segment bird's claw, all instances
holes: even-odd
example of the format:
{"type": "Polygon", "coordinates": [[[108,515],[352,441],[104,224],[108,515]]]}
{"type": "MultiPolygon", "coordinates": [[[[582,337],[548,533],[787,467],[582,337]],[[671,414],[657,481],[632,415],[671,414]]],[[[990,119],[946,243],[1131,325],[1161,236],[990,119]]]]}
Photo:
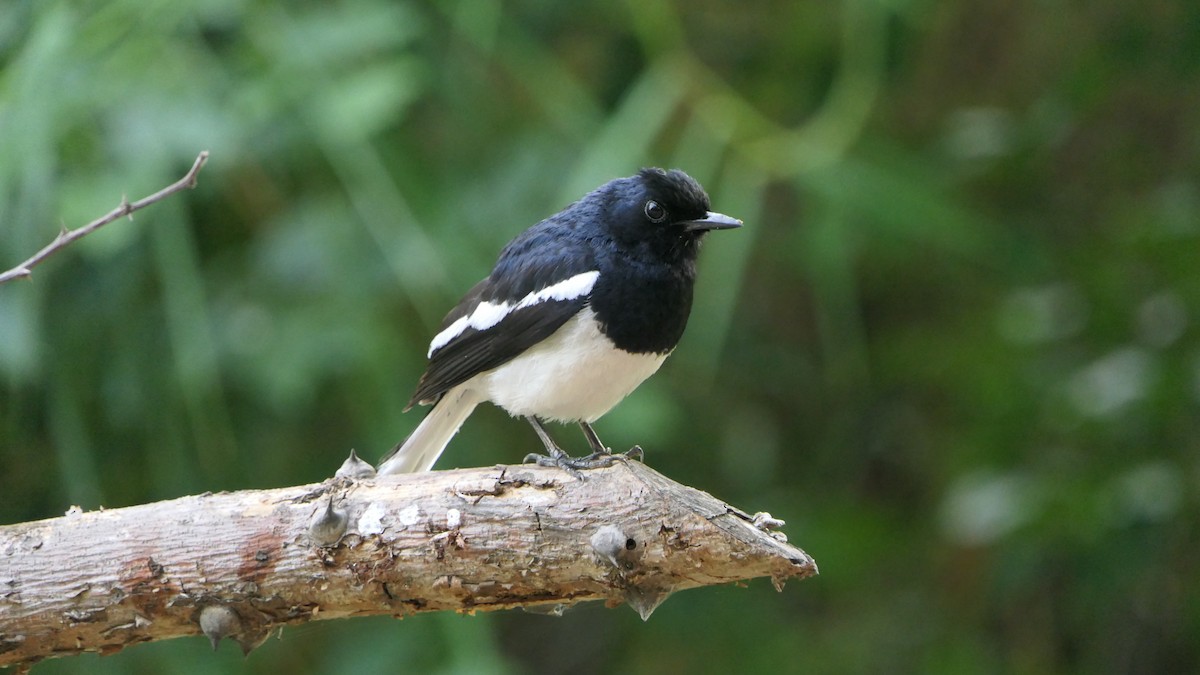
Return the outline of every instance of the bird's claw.
{"type": "Polygon", "coordinates": [[[644,451],[639,445],[635,445],[626,452],[619,453],[615,453],[606,448],[603,452],[597,451],[581,458],[572,461],[587,463],[579,468],[604,468],[610,466],[617,461],[627,461],[631,460],[644,461],[644,451]]]}
{"type": "Polygon", "coordinates": [[[583,457],[571,457],[565,453],[548,455],[536,453],[529,453],[524,457],[523,462],[536,464],[540,466],[556,467],[568,472],[574,477],[582,479],[582,471],[610,467],[616,462],[633,460],[644,461],[644,452],[640,446],[635,445],[629,450],[623,453],[601,452],[597,451],[583,457]]]}
{"type": "Polygon", "coordinates": [[[554,468],[558,468],[565,471],[577,479],[582,480],[583,476],[579,469],[575,464],[579,460],[571,457],[565,453],[555,456],[539,454],[540,453],[529,453],[523,458],[523,463],[554,468]]]}

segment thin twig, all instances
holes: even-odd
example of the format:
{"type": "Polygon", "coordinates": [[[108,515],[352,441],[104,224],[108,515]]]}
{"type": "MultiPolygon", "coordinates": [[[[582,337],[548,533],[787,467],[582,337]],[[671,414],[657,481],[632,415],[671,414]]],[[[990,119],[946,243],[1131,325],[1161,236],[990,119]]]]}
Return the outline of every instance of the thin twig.
{"type": "Polygon", "coordinates": [[[131,203],[124,196],[118,207],[102,217],[74,230],[62,229],[53,241],[24,262],[0,274],[0,285],[18,278],[30,278],[32,268],[78,239],[122,217],[130,216],[137,211],[182,190],[195,187],[198,173],[208,159],[208,151],[201,151],[191,168],[183,178],[151,195],[131,203]]]}

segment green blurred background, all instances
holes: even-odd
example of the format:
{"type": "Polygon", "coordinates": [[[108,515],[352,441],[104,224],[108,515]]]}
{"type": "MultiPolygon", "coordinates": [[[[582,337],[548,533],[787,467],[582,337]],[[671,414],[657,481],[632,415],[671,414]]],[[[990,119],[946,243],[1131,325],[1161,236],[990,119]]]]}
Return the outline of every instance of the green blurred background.
{"type": "MultiPolygon", "coordinates": [[[[0,523],[58,516],[71,505],[116,507],[202,492],[293,485],[327,478],[352,446],[372,460],[415,427],[422,412],[401,415],[441,316],[482,275],[508,238],[604,181],[650,164],[684,168],[708,187],[715,209],[744,218],[745,229],[708,238],[691,326],[673,358],[597,427],[614,448],[642,443],[654,468],[749,510],[771,510],[823,571],[776,594],[767,581],[677,594],[644,624],[633,611],[581,605],[560,619],[516,613],[324,622],[286,629],[245,660],[231,643],[214,655],[201,637],[43,663],[35,672],[438,672],[1184,673],[1200,670],[1200,2],[787,1],[451,2],[224,0],[7,0],[0,8],[0,269],[16,265],[55,235],[177,179],[202,149],[213,153],[197,187],[86,238],[36,270],[33,280],[0,286],[0,523]]],[[[443,468],[515,462],[538,443],[529,428],[490,406],[477,411],[440,462],[443,468]]],[[[585,448],[575,428],[556,432],[576,452],[585,448]]]]}

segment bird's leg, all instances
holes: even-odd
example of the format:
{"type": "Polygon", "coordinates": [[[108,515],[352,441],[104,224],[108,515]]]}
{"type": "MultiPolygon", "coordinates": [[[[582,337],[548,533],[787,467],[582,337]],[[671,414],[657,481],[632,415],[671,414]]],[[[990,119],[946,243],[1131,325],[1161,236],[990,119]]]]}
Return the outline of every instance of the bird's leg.
{"type": "Polygon", "coordinates": [[[628,453],[621,455],[614,455],[601,443],[593,429],[585,422],[580,422],[594,451],[590,456],[578,458],[571,457],[554,442],[540,420],[533,416],[526,416],[546,449],[547,455],[531,453],[524,458],[524,462],[563,469],[577,478],[583,478],[579,471],[610,466],[616,459],[625,459],[636,450],[636,455],[641,456],[641,449],[636,447],[628,453]]]}
{"type": "MultiPolygon", "coordinates": [[[[556,461],[565,458],[569,458],[569,455],[558,446],[551,437],[541,421],[537,417],[531,416],[524,417],[531,425],[546,449],[546,455],[539,455],[535,453],[528,454],[525,458],[525,462],[534,462],[542,464],[541,460],[548,459],[556,461]]],[[[556,465],[553,462],[549,465],[556,465]]]]}
{"type": "Polygon", "coordinates": [[[577,478],[582,479],[582,476],[573,464],[573,459],[555,443],[541,421],[532,415],[525,418],[531,424],[546,450],[546,454],[529,453],[524,457],[523,462],[528,463],[534,463],[540,466],[555,467],[561,468],[577,478]]]}
{"type": "Polygon", "coordinates": [[[582,461],[593,462],[595,466],[609,466],[614,459],[635,459],[642,460],[644,455],[643,450],[636,445],[626,452],[622,453],[615,453],[601,442],[594,428],[587,421],[580,421],[579,424],[582,429],[593,452],[582,461]]]}
{"type": "Polygon", "coordinates": [[[602,443],[594,429],[587,421],[580,421],[579,424],[582,429],[589,444],[593,451],[593,455],[596,456],[611,454],[611,450],[602,443]]]}

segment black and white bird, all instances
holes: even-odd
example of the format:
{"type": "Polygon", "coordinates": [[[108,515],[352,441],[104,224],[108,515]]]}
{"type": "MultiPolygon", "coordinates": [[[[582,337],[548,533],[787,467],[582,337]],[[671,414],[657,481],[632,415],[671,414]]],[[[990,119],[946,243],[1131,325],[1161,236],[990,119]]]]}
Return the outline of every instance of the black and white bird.
{"type": "Polygon", "coordinates": [[[612,462],[611,451],[601,443],[591,425],[654,373],[677,345],[691,313],[698,247],[706,231],[741,227],[741,221],[710,210],[709,196],[695,180],[681,171],[652,168],[606,183],[558,213],[525,230],[503,249],[491,274],[476,285],[446,317],[428,349],[429,363],[406,410],[416,404],[434,406],[414,432],[380,462],[379,474],[428,471],[477,405],[489,400],[512,415],[527,418],[544,445],[547,456],[531,455],[536,461],[573,470],[612,462]],[[594,454],[574,460],[559,448],[547,432],[542,421],[579,422],[594,454]]]}

